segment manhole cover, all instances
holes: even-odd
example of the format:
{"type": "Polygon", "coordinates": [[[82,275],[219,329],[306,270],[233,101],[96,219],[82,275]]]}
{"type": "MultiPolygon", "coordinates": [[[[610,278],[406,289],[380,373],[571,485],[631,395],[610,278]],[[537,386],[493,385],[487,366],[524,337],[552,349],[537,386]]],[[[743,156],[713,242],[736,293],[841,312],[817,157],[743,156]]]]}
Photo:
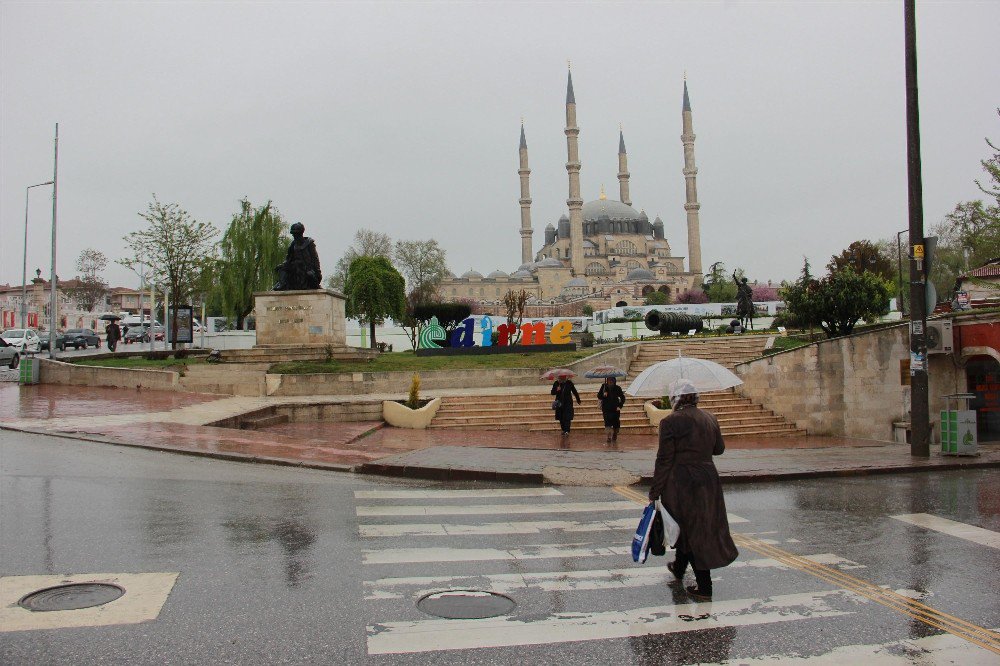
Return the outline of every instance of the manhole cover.
{"type": "Polygon", "coordinates": [[[49,611],[72,610],[104,605],[119,598],[125,594],[125,589],[115,584],[98,583],[73,583],[46,588],[30,593],[19,600],[18,605],[32,611],[49,611]]]}
{"type": "Polygon", "coordinates": [[[500,616],[509,613],[515,608],[516,604],[512,599],[504,595],[480,590],[447,590],[426,595],[417,602],[417,608],[426,613],[448,619],[476,619],[500,616]]]}

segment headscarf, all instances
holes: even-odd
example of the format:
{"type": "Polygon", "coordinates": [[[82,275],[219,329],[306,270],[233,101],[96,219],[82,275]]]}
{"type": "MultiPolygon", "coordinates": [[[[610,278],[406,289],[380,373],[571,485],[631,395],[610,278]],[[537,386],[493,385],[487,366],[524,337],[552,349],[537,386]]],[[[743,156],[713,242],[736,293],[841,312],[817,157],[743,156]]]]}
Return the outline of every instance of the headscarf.
{"type": "Polygon", "coordinates": [[[688,406],[697,404],[698,400],[698,394],[696,388],[690,380],[685,378],[681,378],[671,383],[668,388],[668,394],[675,410],[683,406],[688,406]]]}

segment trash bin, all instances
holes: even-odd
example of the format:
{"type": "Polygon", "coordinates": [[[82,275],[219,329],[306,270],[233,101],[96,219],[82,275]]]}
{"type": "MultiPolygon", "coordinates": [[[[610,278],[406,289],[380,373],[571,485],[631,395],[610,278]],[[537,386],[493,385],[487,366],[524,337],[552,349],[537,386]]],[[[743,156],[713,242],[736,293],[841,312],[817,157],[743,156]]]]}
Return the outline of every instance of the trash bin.
{"type": "Polygon", "coordinates": [[[39,380],[39,361],[34,355],[28,354],[20,359],[19,372],[19,384],[24,385],[33,384],[37,384],[39,380]]]}
{"type": "Polygon", "coordinates": [[[969,400],[974,399],[976,394],[968,393],[943,395],[946,401],[946,410],[941,412],[941,455],[978,455],[977,426],[977,415],[975,410],[969,409],[969,400]],[[958,409],[952,409],[952,401],[957,403],[958,409]]]}

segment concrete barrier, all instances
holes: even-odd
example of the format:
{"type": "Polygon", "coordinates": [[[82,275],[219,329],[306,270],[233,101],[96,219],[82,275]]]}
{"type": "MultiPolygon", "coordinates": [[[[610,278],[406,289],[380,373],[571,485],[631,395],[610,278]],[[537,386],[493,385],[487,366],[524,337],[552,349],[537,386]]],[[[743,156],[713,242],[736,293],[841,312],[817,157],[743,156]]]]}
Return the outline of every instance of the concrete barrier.
{"type": "Polygon", "coordinates": [[[78,365],[50,359],[42,358],[40,365],[40,383],[49,384],[127,388],[136,388],[175,391],[180,389],[178,372],[163,370],[133,369],[78,365]]]}
{"type": "MultiPolygon", "coordinates": [[[[398,371],[394,372],[379,372],[267,375],[267,396],[350,395],[379,393],[407,394],[414,371],[398,371]]],[[[540,369],[504,368],[502,369],[440,370],[419,372],[421,380],[421,390],[452,388],[484,388],[508,386],[539,386],[540,369]]]]}

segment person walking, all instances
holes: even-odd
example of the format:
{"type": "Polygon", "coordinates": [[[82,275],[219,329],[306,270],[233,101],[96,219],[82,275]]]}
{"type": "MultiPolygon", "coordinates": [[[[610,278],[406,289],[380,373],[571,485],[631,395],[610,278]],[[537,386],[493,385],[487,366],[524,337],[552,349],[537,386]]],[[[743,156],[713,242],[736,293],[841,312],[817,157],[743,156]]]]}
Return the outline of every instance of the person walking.
{"type": "Polygon", "coordinates": [[[668,392],[675,410],[659,423],[659,446],[656,458],[653,480],[648,496],[651,502],[659,498],[680,527],[680,535],[676,544],[675,560],[667,566],[677,580],[682,582],[688,565],[692,565],[697,585],[685,588],[689,595],[696,600],[712,600],[711,569],[726,567],[737,558],[738,552],[730,533],[721,483],[711,456],[724,454],[725,446],[718,421],[713,415],[698,408],[698,393],[688,379],[680,379],[670,385],[668,392]]]}
{"type": "Polygon", "coordinates": [[[571,423],[574,417],[573,396],[580,405],[580,396],[573,382],[566,377],[559,377],[554,383],[550,392],[555,398],[553,405],[555,419],[559,422],[563,437],[567,437],[570,433],[571,423]]]}
{"type": "Polygon", "coordinates": [[[105,331],[107,338],[108,349],[113,352],[116,350],[117,343],[121,339],[122,335],[121,329],[116,321],[112,320],[106,327],[105,331]]]}
{"type": "Polygon", "coordinates": [[[626,401],[622,388],[617,385],[616,377],[607,377],[599,390],[597,397],[600,403],[608,443],[616,441],[621,427],[620,423],[621,409],[626,401]]]}

